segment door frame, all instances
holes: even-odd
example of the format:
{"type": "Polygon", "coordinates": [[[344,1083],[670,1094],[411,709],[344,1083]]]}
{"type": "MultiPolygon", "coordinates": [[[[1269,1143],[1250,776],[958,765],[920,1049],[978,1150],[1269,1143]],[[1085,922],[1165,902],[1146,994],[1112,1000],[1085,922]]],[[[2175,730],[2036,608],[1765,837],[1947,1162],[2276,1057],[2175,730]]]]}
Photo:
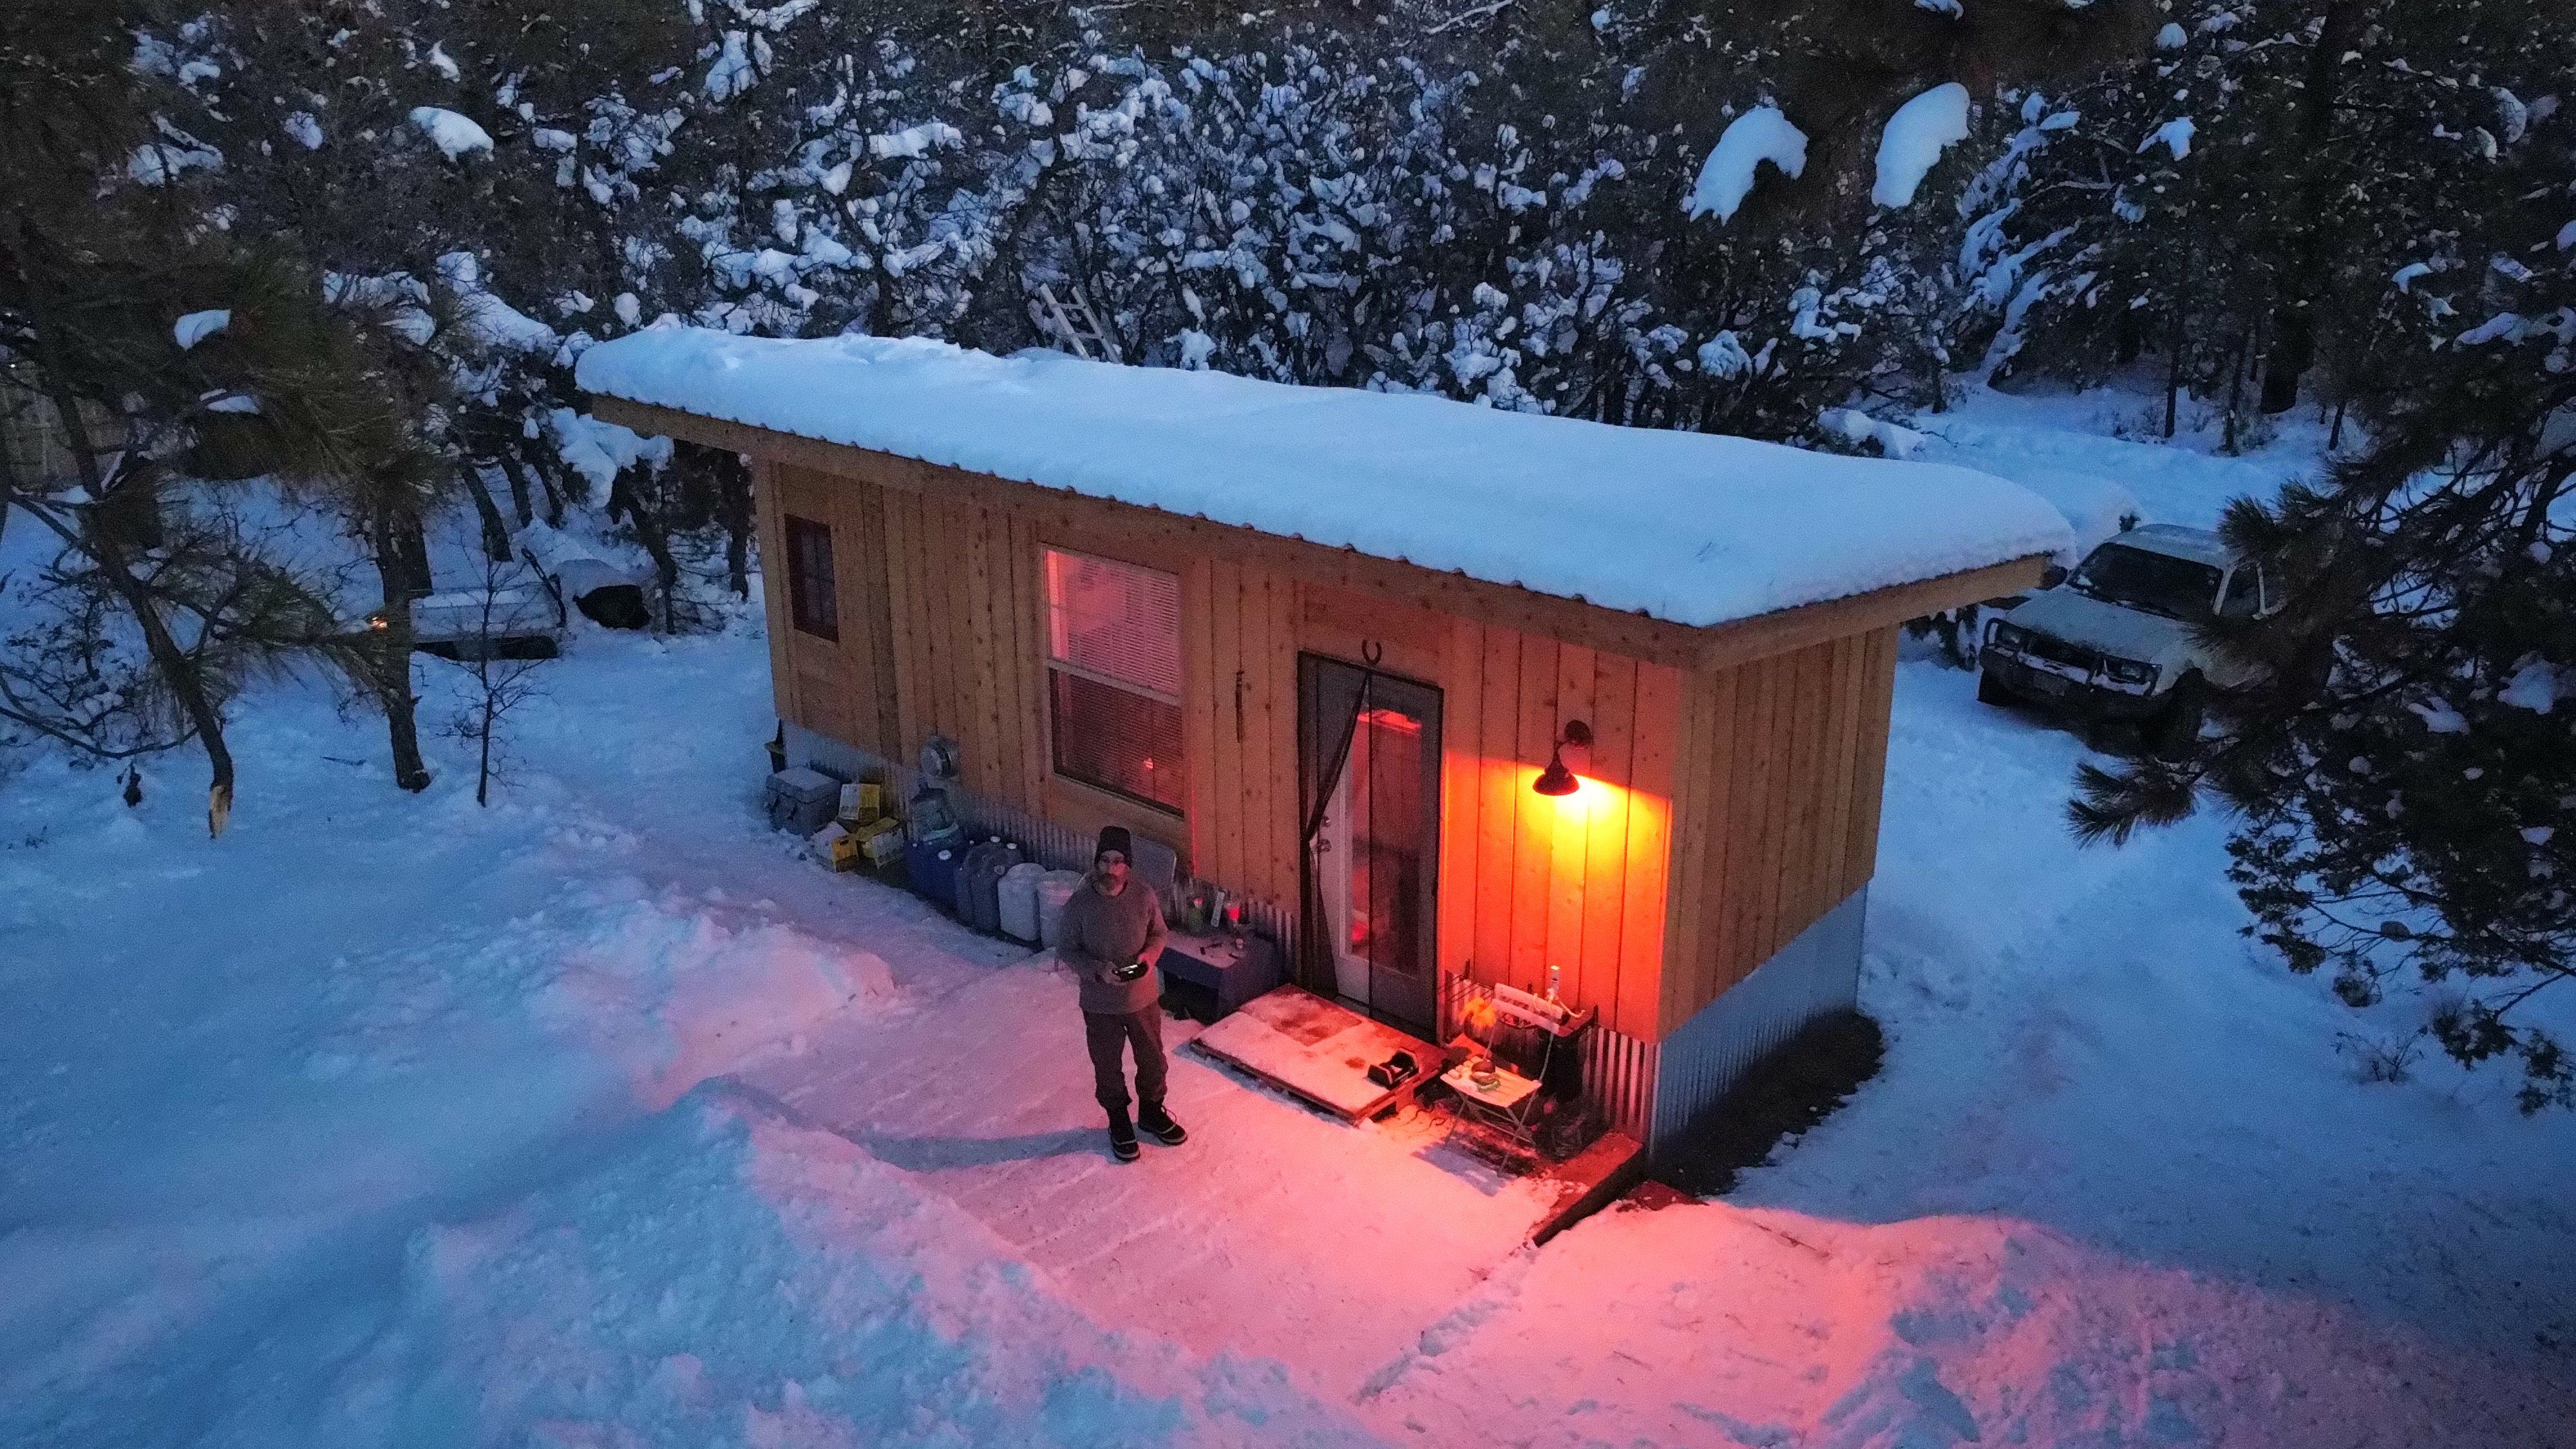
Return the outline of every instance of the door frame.
{"type": "Polygon", "coordinates": [[[1301,899],[1307,916],[1299,973],[1306,988],[1426,1039],[1436,1038],[1438,1023],[1439,882],[1445,807],[1444,691],[1435,683],[1318,651],[1302,650],[1296,655],[1301,899]],[[1341,944],[1333,940],[1309,822],[1320,821],[1318,793],[1328,793],[1323,775],[1337,765],[1332,752],[1347,751],[1347,735],[1355,721],[1352,708],[1329,711],[1325,685],[1337,673],[1344,677],[1334,695],[1356,706],[1360,685],[1383,692],[1383,702],[1423,720],[1424,777],[1420,785],[1423,817],[1418,956],[1418,991],[1406,991],[1390,1006],[1373,978],[1369,1003],[1355,1003],[1339,996],[1336,970],[1341,944]]]}

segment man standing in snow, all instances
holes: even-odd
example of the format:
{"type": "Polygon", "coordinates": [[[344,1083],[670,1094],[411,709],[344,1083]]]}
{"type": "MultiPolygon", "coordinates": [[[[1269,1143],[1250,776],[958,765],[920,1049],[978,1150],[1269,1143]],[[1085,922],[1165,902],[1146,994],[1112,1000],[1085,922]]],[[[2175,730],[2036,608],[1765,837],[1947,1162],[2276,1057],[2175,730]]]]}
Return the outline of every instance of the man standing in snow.
{"type": "Polygon", "coordinates": [[[1099,833],[1093,869],[1068,901],[1062,920],[1058,956],[1079,981],[1086,1042],[1094,1071],[1096,1096],[1109,1115],[1112,1150],[1120,1162],[1139,1157],[1138,1126],[1167,1145],[1181,1145],[1187,1134],[1165,1111],[1166,1063],[1161,1042],[1160,981],[1156,966],[1168,933],[1155,892],[1130,880],[1131,836],[1125,828],[1110,825],[1099,833]],[[1131,1043],[1136,1059],[1137,1119],[1131,1124],[1122,1056],[1131,1043]]]}

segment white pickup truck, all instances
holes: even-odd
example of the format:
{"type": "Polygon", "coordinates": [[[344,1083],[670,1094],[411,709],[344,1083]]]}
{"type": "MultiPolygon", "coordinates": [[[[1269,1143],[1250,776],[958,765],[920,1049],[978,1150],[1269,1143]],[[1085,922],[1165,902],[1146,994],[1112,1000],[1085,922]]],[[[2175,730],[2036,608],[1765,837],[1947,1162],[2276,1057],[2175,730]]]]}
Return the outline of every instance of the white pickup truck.
{"type": "Polygon", "coordinates": [[[2281,607],[2259,561],[2235,557],[2214,531],[2152,523],[2126,531],[2097,546],[2076,568],[1989,622],[1980,655],[1979,700],[1992,704],[2025,701],[2059,707],[2083,716],[2137,721],[2151,749],[2176,751],[2198,735],[2209,692],[2246,682],[2250,669],[2199,640],[2196,628],[2214,617],[2261,616],[2281,607]]]}

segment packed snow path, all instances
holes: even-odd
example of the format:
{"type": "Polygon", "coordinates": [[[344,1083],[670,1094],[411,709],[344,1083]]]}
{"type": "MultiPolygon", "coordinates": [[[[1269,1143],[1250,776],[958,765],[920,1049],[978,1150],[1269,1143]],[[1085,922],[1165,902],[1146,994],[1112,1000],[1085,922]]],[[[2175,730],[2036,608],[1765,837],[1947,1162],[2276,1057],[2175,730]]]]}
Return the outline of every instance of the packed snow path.
{"type": "MultiPolygon", "coordinates": [[[[203,839],[194,759],[162,761],[129,812],[109,776],[39,761],[0,785],[0,1324],[0,1442],[31,1445],[756,1444],[2060,1444],[2565,1446],[2576,1423],[2576,1122],[2516,1117],[2505,1077],[2421,1065],[2414,1083],[2363,1088],[2328,1043],[2358,1020],[2242,942],[2213,818],[2110,852],[2073,849],[2056,820],[2079,741],[2032,718],[1975,705],[1968,676],[1919,661],[1902,666],[1864,999],[1891,1039],[1885,1071],[1729,1202],[1596,1218],[1536,1253],[1514,1251],[1510,1193],[1399,1130],[1339,1128],[1183,1056],[1175,1098],[1200,1140],[1115,1172],[1098,1150],[1064,983],[896,896],[822,872],[758,828],[752,802],[768,720],[765,648],[748,620],[731,635],[670,643],[584,632],[518,736],[522,775],[484,812],[455,757],[425,798],[391,788],[378,728],[290,687],[244,705],[242,802],[223,841],[203,839]]],[[[2242,465],[2072,436],[1992,401],[1928,425],[1960,444],[2124,479],[2162,517],[2214,506],[2242,465]]],[[[426,722],[448,707],[449,679],[430,669],[426,722]]]]}

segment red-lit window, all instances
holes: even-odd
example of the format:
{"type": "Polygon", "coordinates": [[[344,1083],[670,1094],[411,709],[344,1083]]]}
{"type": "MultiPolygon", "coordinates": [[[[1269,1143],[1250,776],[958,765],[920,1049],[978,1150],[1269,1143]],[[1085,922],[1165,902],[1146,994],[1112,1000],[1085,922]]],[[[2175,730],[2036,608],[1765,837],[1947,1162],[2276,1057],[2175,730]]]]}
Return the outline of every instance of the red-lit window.
{"type": "Polygon", "coordinates": [[[785,518],[788,587],[793,625],[797,630],[837,642],[837,610],[831,530],[828,525],[790,515],[785,518]]]}
{"type": "Polygon", "coordinates": [[[1050,705],[1055,773],[1178,813],[1184,809],[1185,783],[1182,726],[1178,579],[1169,573],[1051,548],[1045,555],[1048,600],[1050,705]]]}

